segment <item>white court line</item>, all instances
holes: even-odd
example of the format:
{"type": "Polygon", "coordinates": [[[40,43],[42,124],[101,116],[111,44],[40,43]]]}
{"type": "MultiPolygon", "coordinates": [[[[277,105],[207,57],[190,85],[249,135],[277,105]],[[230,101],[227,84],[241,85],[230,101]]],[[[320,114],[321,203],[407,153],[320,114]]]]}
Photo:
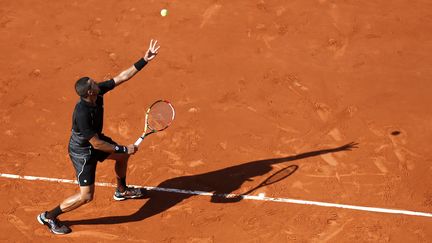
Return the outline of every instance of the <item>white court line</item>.
{"type": "MultiPolygon", "coordinates": [[[[206,196],[214,196],[226,198],[242,197],[242,199],[251,200],[267,201],[289,203],[295,204],[312,205],[324,207],[331,207],[340,208],[363,211],[376,212],[394,214],[402,214],[407,215],[428,217],[432,217],[432,213],[419,212],[404,210],[370,207],[341,204],[323,202],[303,200],[284,198],[277,198],[257,196],[246,195],[230,194],[216,194],[208,192],[191,190],[174,189],[170,188],[152,187],[147,186],[129,185],[131,186],[143,188],[150,190],[167,192],[184,194],[206,196]]],[[[4,174],[0,173],[0,177],[8,178],[13,179],[18,179],[34,181],[38,180],[55,182],[62,183],[77,184],[77,180],[61,179],[44,177],[28,176],[24,176],[9,174],[4,174]]],[[[98,186],[113,187],[117,186],[111,183],[106,183],[96,182],[95,185],[98,186]]]]}

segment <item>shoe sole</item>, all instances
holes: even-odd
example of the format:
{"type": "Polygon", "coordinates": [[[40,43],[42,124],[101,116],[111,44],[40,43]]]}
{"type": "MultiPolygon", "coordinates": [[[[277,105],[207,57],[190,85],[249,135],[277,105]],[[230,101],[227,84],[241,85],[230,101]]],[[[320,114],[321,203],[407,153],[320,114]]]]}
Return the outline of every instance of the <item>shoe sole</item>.
{"type": "Polygon", "coordinates": [[[128,199],[143,198],[144,196],[145,195],[140,196],[136,196],[126,197],[128,198],[124,197],[116,197],[114,194],[113,199],[117,201],[122,201],[128,199]]]}
{"type": "Polygon", "coordinates": [[[113,199],[117,201],[121,201],[126,200],[126,198],[122,198],[116,197],[114,194],[113,199]]]}
{"type": "Polygon", "coordinates": [[[42,225],[46,225],[52,233],[59,235],[66,234],[68,233],[59,233],[51,230],[51,228],[46,224],[44,222],[41,218],[39,214],[37,217],[37,221],[42,225]]]}
{"type": "Polygon", "coordinates": [[[39,214],[37,217],[38,222],[43,225],[45,225],[45,224],[42,220],[39,214]]]}

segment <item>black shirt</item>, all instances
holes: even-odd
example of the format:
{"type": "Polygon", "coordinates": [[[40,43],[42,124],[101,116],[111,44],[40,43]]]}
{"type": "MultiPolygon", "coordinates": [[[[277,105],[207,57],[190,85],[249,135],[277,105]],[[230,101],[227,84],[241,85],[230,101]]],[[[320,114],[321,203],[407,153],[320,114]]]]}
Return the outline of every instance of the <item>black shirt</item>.
{"type": "Polygon", "coordinates": [[[86,147],[90,146],[89,140],[96,134],[101,135],[103,128],[103,120],[104,108],[103,95],[115,87],[115,83],[113,79],[99,83],[98,84],[100,91],[97,97],[96,101],[96,105],[91,103],[87,102],[81,98],[79,102],[76,104],[72,120],[72,133],[71,140],[73,140],[75,145],[81,147],[86,147]]]}

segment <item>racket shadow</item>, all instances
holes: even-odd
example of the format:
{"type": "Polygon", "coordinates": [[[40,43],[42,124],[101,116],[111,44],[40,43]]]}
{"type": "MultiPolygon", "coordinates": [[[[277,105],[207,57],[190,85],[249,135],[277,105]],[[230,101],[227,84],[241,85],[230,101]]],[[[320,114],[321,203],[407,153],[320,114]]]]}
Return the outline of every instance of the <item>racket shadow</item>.
{"type": "MultiPolygon", "coordinates": [[[[288,162],[296,161],[328,153],[333,153],[343,151],[349,151],[357,147],[358,144],[353,142],[336,148],[313,151],[291,156],[279,158],[275,158],[253,161],[201,174],[171,178],[161,183],[156,187],[209,192],[215,194],[211,198],[211,203],[231,203],[241,201],[243,197],[228,198],[217,195],[220,194],[229,194],[240,188],[243,183],[250,180],[254,177],[266,174],[272,170],[272,165],[288,162]]],[[[184,200],[196,195],[163,192],[159,191],[148,191],[148,200],[144,202],[143,206],[134,213],[129,215],[111,216],[90,219],[62,221],[68,226],[77,225],[110,224],[117,224],[140,221],[158,214],[171,208],[184,200]]],[[[298,165],[291,165],[283,169],[290,168],[289,177],[298,169],[298,165]]]]}
{"type": "Polygon", "coordinates": [[[290,176],[297,170],[299,166],[294,164],[295,165],[290,165],[279,170],[267,178],[257,186],[239,195],[239,197],[241,197],[245,195],[247,195],[260,188],[263,187],[276,183],[285,179],[290,176]]]}

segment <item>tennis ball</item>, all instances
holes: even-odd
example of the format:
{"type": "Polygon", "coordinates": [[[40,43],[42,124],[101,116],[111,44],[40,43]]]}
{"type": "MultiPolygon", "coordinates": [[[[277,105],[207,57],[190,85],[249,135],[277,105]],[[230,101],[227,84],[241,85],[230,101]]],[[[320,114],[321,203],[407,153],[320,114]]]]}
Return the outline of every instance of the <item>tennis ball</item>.
{"type": "Polygon", "coordinates": [[[167,9],[166,9],[162,9],[160,12],[161,16],[165,17],[166,15],[167,17],[168,11],[167,9]]]}

